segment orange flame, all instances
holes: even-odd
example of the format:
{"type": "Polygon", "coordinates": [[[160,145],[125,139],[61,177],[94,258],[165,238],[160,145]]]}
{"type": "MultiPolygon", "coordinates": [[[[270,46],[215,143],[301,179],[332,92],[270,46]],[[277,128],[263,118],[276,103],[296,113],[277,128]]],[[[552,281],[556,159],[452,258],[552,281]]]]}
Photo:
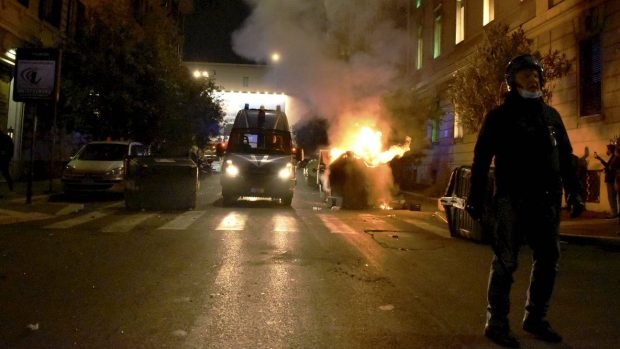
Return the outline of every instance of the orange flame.
{"type": "Polygon", "coordinates": [[[352,151],[358,157],[364,160],[366,164],[373,167],[388,162],[397,156],[402,156],[405,152],[410,150],[411,137],[406,137],[405,144],[392,146],[387,150],[383,150],[382,132],[373,129],[369,127],[365,126],[355,133],[345,134],[338,146],[331,149],[330,154],[331,159],[335,159],[347,151],[352,151]]]}

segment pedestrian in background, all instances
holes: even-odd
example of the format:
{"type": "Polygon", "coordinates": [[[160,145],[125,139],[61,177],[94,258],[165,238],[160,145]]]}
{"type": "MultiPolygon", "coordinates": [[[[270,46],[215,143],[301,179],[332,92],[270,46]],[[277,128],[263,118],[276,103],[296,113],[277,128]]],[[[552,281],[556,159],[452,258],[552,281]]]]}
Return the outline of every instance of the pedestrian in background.
{"type": "Polygon", "coordinates": [[[614,144],[608,144],[606,153],[609,157],[607,161],[602,158],[596,153],[594,155],[595,158],[600,161],[604,168],[604,179],[607,189],[608,198],[610,205],[610,215],[607,217],[611,219],[618,217],[618,193],[616,189],[615,178],[616,176],[615,171],[612,167],[613,163],[618,159],[615,153],[616,145],[614,144]]]}
{"type": "Polygon", "coordinates": [[[11,137],[5,133],[5,132],[0,126],[0,172],[5,179],[6,179],[9,191],[13,192],[13,182],[12,178],[10,174],[9,167],[10,162],[13,156],[14,148],[13,142],[11,137]]]}
{"type": "Polygon", "coordinates": [[[550,325],[546,318],[558,268],[559,254],[559,227],[563,186],[569,194],[571,217],[577,217],[584,209],[580,186],[576,174],[576,164],[572,157],[572,148],[565,128],[558,112],[542,100],[543,68],[536,58],[531,55],[523,55],[515,58],[508,64],[505,76],[509,90],[503,103],[486,115],[475,145],[471,179],[471,189],[467,200],[466,209],[473,219],[488,221],[483,208],[491,162],[494,158],[496,184],[491,213],[494,222],[491,242],[494,254],[489,278],[487,316],[484,334],[494,342],[505,347],[518,348],[520,344],[509,325],[510,294],[514,273],[517,268],[520,246],[525,242],[533,249],[533,262],[523,325],[524,330],[547,342],[559,342],[563,339],[550,325]]]}

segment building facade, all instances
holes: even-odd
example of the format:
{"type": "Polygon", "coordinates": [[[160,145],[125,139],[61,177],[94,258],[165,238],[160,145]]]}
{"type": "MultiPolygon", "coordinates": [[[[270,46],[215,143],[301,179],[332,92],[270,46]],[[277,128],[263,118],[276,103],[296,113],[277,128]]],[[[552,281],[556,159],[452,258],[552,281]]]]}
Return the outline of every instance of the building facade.
{"type": "Polygon", "coordinates": [[[443,116],[440,122],[428,123],[428,137],[432,145],[418,171],[418,182],[432,184],[440,188],[447,182],[451,169],[461,165],[470,165],[473,158],[473,148],[477,135],[464,129],[457,115],[453,111],[445,91],[452,74],[466,64],[468,56],[481,39],[484,27],[495,20],[507,24],[510,29],[523,28],[528,38],[533,39],[532,49],[544,52],[557,49],[572,61],[572,67],[568,75],[555,82],[551,105],[560,112],[577,156],[587,163],[588,178],[585,184],[588,190],[587,206],[589,210],[602,211],[609,209],[605,186],[602,179],[602,165],[593,156],[594,151],[604,157],[606,146],[612,138],[620,135],[620,1],[610,0],[412,0],[410,18],[411,51],[408,55],[412,83],[418,94],[438,100],[443,116]]]}

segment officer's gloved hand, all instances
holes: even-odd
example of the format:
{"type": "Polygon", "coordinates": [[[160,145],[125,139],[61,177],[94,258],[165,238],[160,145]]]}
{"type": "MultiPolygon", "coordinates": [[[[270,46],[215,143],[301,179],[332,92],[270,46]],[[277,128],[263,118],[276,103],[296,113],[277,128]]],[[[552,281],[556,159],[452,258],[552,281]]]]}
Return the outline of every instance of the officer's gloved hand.
{"type": "Polygon", "coordinates": [[[568,195],[568,199],[567,201],[570,208],[570,217],[573,218],[580,216],[585,209],[585,204],[580,194],[570,194],[568,195]]]}
{"type": "Polygon", "coordinates": [[[465,209],[473,219],[477,221],[481,221],[482,220],[483,210],[483,205],[481,201],[474,198],[475,197],[469,196],[471,197],[468,197],[466,202],[465,209]]]}

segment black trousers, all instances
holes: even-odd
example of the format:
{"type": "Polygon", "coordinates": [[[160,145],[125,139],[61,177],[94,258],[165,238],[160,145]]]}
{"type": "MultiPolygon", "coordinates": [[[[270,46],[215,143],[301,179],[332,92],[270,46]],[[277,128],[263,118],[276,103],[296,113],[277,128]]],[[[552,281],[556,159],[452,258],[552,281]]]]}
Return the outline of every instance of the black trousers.
{"type": "Polygon", "coordinates": [[[507,326],[510,307],[510,293],[513,280],[513,274],[517,268],[520,247],[525,243],[529,245],[533,252],[532,268],[526,306],[526,316],[542,319],[546,316],[556,277],[560,253],[559,244],[559,227],[561,204],[561,196],[545,194],[534,198],[522,199],[517,199],[506,196],[495,197],[494,206],[495,219],[493,233],[492,246],[495,254],[492,262],[488,286],[487,325],[498,326],[507,326]]]}
{"type": "Polygon", "coordinates": [[[9,169],[9,161],[1,160],[0,161],[0,172],[2,175],[6,180],[10,191],[13,191],[13,182],[9,169]]]}

